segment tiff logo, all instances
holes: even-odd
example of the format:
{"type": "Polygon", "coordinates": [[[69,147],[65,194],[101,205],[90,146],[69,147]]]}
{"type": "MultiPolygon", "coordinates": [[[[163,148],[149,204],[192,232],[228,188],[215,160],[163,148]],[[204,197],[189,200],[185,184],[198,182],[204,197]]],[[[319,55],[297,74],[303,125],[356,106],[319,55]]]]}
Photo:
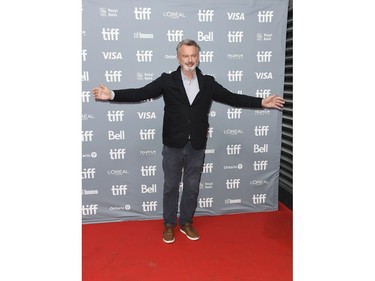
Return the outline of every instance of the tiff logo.
{"type": "Polygon", "coordinates": [[[229,31],[227,37],[228,35],[228,42],[231,43],[238,43],[242,42],[243,35],[243,31],[229,31]]]}
{"type": "Polygon", "coordinates": [[[91,91],[82,91],[81,95],[82,99],[82,103],[84,103],[89,102],[90,92],[91,91]]]}
{"type": "Polygon", "coordinates": [[[151,50],[137,50],[136,57],[137,55],[137,61],[140,62],[150,62],[152,61],[153,51],[151,50]]]}
{"type": "Polygon", "coordinates": [[[147,212],[156,211],[157,203],[157,201],[146,201],[148,202],[143,201],[142,206],[144,212],[147,212]]]}
{"type": "Polygon", "coordinates": [[[260,63],[266,62],[270,62],[271,60],[272,55],[272,51],[258,51],[257,54],[257,61],[260,63]]]}
{"type": "Polygon", "coordinates": [[[268,135],[269,127],[270,126],[255,126],[254,130],[255,136],[266,136],[268,135]]]}
{"type": "Polygon", "coordinates": [[[213,21],[214,11],[215,10],[203,10],[199,9],[198,14],[198,18],[199,22],[211,22],[213,21]]]}
{"type": "Polygon", "coordinates": [[[168,41],[171,42],[180,42],[182,40],[183,36],[183,30],[168,30],[167,35],[168,41]]]}
{"type": "Polygon", "coordinates": [[[208,138],[212,138],[213,132],[213,127],[209,127],[208,130],[207,134],[208,138]]]}
{"type": "Polygon", "coordinates": [[[253,204],[261,204],[265,203],[266,198],[266,194],[254,194],[252,198],[253,204]]]}
{"type": "Polygon", "coordinates": [[[142,130],[142,128],[139,133],[141,141],[142,140],[154,140],[155,136],[155,129],[146,129],[142,130]]]}
{"type": "Polygon", "coordinates": [[[228,75],[228,81],[231,82],[238,82],[242,81],[243,71],[238,71],[239,70],[235,71],[228,71],[227,77],[228,75]]]}
{"type": "Polygon", "coordinates": [[[229,189],[238,189],[240,184],[240,179],[227,179],[226,184],[226,188],[229,189]]]}
{"type": "Polygon", "coordinates": [[[143,177],[150,176],[155,176],[156,172],[156,166],[141,166],[141,174],[143,177]]]}
{"type": "Polygon", "coordinates": [[[268,160],[264,160],[260,161],[254,161],[253,165],[254,169],[254,171],[262,171],[267,170],[268,160]]]}
{"type": "Polygon", "coordinates": [[[82,174],[82,179],[94,179],[95,177],[95,168],[88,168],[86,169],[87,168],[83,169],[82,174]]]}
{"type": "Polygon", "coordinates": [[[212,62],[213,60],[214,52],[212,51],[202,51],[200,54],[200,62],[212,62]]]}
{"type": "Polygon", "coordinates": [[[82,216],[92,215],[96,215],[98,207],[98,204],[92,204],[90,205],[82,205],[81,212],[82,210],[82,216]]]}
{"type": "Polygon", "coordinates": [[[119,40],[119,28],[103,28],[102,30],[102,34],[103,40],[108,41],[115,41],[119,40]]]}
{"type": "Polygon", "coordinates": [[[270,96],[271,92],[271,89],[257,89],[256,94],[255,92],[256,97],[263,98],[268,98],[266,97],[270,96]]]}
{"type": "Polygon", "coordinates": [[[126,195],[127,190],[127,188],[128,190],[127,185],[112,185],[111,191],[113,196],[126,195]]]}
{"type": "Polygon", "coordinates": [[[213,204],[213,198],[211,197],[207,198],[199,198],[199,207],[202,208],[211,208],[213,204]]]}
{"type": "Polygon", "coordinates": [[[122,72],[123,71],[112,70],[108,71],[107,69],[105,72],[105,76],[106,82],[121,82],[122,72]]]}
{"type": "Polygon", "coordinates": [[[227,145],[226,149],[227,153],[227,155],[236,155],[240,154],[241,146],[241,144],[236,144],[234,145],[227,145]]]}
{"type": "Polygon", "coordinates": [[[92,130],[90,131],[82,131],[82,142],[91,142],[92,140],[93,135],[93,131],[92,130]]]}
{"type": "Polygon", "coordinates": [[[227,118],[230,119],[240,119],[241,117],[242,109],[240,108],[228,108],[227,113],[227,118]]]}
{"type": "Polygon", "coordinates": [[[137,20],[150,20],[151,12],[151,8],[147,8],[143,7],[144,8],[139,8],[135,7],[134,12],[136,21],[137,20]]]}
{"type": "Polygon", "coordinates": [[[272,21],[273,15],[273,11],[259,11],[258,14],[258,22],[263,23],[271,23],[272,21]]]}
{"type": "Polygon", "coordinates": [[[213,167],[213,163],[206,163],[203,165],[203,169],[202,173],[209,174],[207,173],[212,173],[213,167]]]}
{"type": "Polygon", "coordinates": [[[112,160],[116,160],[123,159],[125,158],[126,150],[127,149],[122,148],[120,149],[110,149],[109,153],[111,161],[112,160]]]}
{"type": "Polygon", "coordinates": [[[81,53],[82,55],[82,61],[86,61],[87,57],[87,49],[82,49],[81,53]]]}
{"type": "Polygon", "coordinates": [[[110,122],[116,122],[123,121],[124,113],[124,111],[116,110],[118,111],[108,111],[107,115],[109,123],[110,122]]]}

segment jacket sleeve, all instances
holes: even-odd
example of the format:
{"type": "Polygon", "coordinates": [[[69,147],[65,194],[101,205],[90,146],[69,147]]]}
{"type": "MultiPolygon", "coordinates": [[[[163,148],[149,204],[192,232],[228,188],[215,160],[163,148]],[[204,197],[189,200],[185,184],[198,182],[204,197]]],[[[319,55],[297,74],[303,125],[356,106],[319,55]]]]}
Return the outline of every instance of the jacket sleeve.
{"type": "Polygon", "coordinates": [[[208,77],[208,83],[210,88],[213,92],[213,100],[235,107],[248,108],[262,108],[262,98],[233,93],[225,88],[220,84],[214,80],[214,78],[210,76],[205,76],[208,77]]]}
{"type": "Polygon", "coordinates": [[[146,85],[140,88],[134,88],[114,90],[115,96],[112,102],[139,102],[144,101],[148,99],[160,97],[163,93],[163,84],[164,76],[167,74],[163,73],[160,77],[146,85]]]}

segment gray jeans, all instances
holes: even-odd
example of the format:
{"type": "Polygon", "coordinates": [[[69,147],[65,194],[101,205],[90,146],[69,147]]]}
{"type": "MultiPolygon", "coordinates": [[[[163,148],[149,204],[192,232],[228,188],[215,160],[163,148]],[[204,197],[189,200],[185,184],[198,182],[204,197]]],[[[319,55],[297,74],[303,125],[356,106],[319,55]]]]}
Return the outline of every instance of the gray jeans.
{"type": "Polygon", "coordinates": [[[177,217],[179,194],[179,188],[181,180],[183,184],[180,206],[180,213],[179,224],[192,223],[192,219],[197,206],[197,200],[199,192],[199,186],[203,164],[204,163],[205,151],[204,149],[198,150],[193,149],[189,141],[184,148],[173,148],[164,145],[162,154],[163,156],[164,183],[163,198],[163,214],[164,224],[176,226],[177,222],[177,217]]]}

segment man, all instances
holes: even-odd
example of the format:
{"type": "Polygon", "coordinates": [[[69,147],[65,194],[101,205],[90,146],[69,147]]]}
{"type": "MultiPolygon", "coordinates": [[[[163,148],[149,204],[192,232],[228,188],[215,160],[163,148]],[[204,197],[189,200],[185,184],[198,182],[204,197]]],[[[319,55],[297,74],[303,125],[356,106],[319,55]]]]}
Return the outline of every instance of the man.
{"type": "Polygon", "coordinates": [[[165,102],[163,124],[163,159],[162,163],[164,174],[163,207],[164,230],[162,239],[166,244],[175,242],[174,228],[177,224],[177,217],[180,181],[184,182],[181,198],[179,223],[181,232],[185,234],[190,240],[199,240],[199,235],[192,225],[192,221],[197,205],[200,178],[204,161],[208,127],[208,114],[213,100],[235,107],[254,108],[272,108],[279,109],[283,107],[284,101],[281,97],[274,95],[264,99],[232,93],[216,82],[212,76],[204,75],[198,67],[200,47],[195,41],[187,39],[180,42],[177,46],[177,57],[179,64],[177,70],[169,74],[163,73],[160,77],[143,87],[136,89],[111,90],[101,84],[93,90],[94,97],[99,100],[111,100],[117,102],[137,102],[158,97],[162,95],[165,102]]]}

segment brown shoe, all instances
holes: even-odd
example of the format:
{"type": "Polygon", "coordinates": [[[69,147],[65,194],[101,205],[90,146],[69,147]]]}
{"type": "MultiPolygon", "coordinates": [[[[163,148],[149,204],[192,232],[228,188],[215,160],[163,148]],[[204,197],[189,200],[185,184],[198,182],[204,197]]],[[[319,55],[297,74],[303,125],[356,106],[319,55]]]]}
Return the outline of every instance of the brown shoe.
{"type": "Polygon", "coordinates": [[[173,243],[175,241],[174,232],[174,227],[171,225],[166,225],[163,233],[163,241],[166,243],[173,243]]]}
{"type": "Polygon", "coordinates": [[[186,235],[188,239],[193,240],[198,240],[200,238],[198,233],[197,232],[190,223],[183,224],[185,225],[180,226],[180,231],[186,235]]]}

